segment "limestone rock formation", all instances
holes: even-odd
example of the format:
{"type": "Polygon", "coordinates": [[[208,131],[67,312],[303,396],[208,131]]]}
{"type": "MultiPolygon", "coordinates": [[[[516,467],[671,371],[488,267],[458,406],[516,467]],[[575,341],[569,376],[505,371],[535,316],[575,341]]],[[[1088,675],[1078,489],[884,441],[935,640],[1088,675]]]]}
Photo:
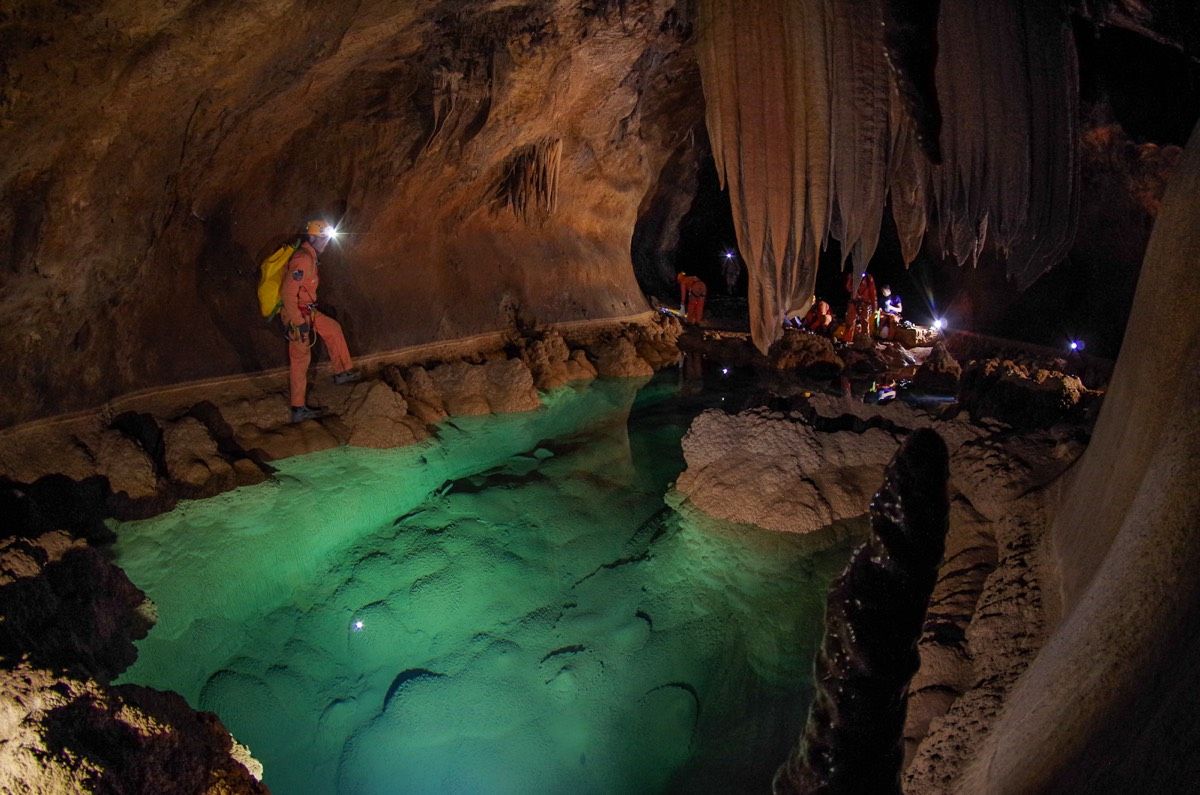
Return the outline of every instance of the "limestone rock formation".
{"type": "Polygon", "coordinates": [[[832,236],[857,275],[865,272],[878,243],[886,199],[889,194],[905,260],[912,261],[925,238],[960,264],[975,262],[988,242],[1007,256],[1008,273],[1025,287],[1061,259],[1073,239],[1078,213],[1078,66],[1066,4],[1025,0],[1000,4],[977,0],[940,4],[935,21],[921,4],[892,5],[887,13],[881,0],[853,3],[704,0],[699,4],[697,53],[706,100],[706,121],[722,186],[728,185],[742,259],[748,264],[751,328],[756,346],[763,352],[778,337],[786,314],[806,311],[812,301],[819,255],[832,236]],[[921,30],[925,54],[908,59],[897,37],[905,27],[921,30]],[[930,101],[935,92],[941,124],[938,140],[932,140],[930,101]],[[1009,88],[1003,93],[982,89],[995,84],[1009,88]],[[936,51],[937,69],[928,54],[936,51]]]}
{"type": "Polygon", "coordinates": [[[687,467],[677,480],[675,489],[703,512],[728,521],[751,524],[778,531],[804,533],[816,530],[839,520],[861,515],[898,443],[897,437],[884,429],[871,428],[862,433],[823,433],[799,418],[764,410],[750,410],[734,416],[710,409],[697,417],[681,442],[687,467]]]}
{"type": "Polygon", "coordinates": [[[212,437],[206,426],[193,417],[186,416],[167,426],[164,430],[165,461],[168,475],[173,482],[196,493],[203,493],[211,482],[215,480],[219,484],[234,476],[233,467],[219,453],[218,443],[212,437]]]}
{"type": "Polygon", "coordinates": [[[599,376],[610,378],[621,377],[648,377],[653,375],[654,369],[649,362],[640,356],[635,341],[625,334],[619,334],[612,338],[603,340],[594,347],[598,348],[596,367],[599,376]]]}
{"type": "Polygon", "coordinates": [[[262,768],[231,737],[214,714],[194,712],[179,695],[131,685],[105,687],[94,682],[22,664],[12,669],[0,670],[0,737],[0,791],[29,793],[106,792],[181,792],[217,795],[254,794],[269,792],[259,780],[262,768]]]}
{"type": "Polygon", "coordinates": [[[534,386],[532,373],[520,359],[500,359],[477,364],[460,361],[439,365],[429,372],[431,382],[441,399],[449,416],[464,416],[534,410],[541,404],[534,386]]]}
{"type": "Polygon", "coordinates": [[[402,375],[398,373],[393,376],[392,387],[405,398],[409,410],[412,414],[426,423],[433,424],[444,420],[448,415],[443,399],[425,368],[418,365],[407,369],[402,375]]]}
{"type": "Polygon", "coordinates": [[[1047,369],[1032,361],[1018,362],[1008,359],[990,359],[985,361],[970,363],[962,374],[959,391],[959,403],[976,419],[991,417],[1018,428],[1047,427],[1059,422],[1076,420],[1098,395],[1084,387],[1079,378],[1054,369],[1047,369]]]}
{"type": "Polygon", "coordinates": [[[571,368],[571,351],[563,337],[555,331],[541,333],[535,338],[521,341],[521,356],[533,375],[534,383],[538,390],[552,390],[578,379],[578,373],[571,368]]]}
{"type": "Polygon", "coordinates": [[[962,371],[961,367],[948,351],[944,343],[940,342],[933,346],[932,350],[917,370],[913,383],[915,388],[929,392],[948,394],[957,394],[962,371]]]}
{"type": "Polygon", "coordinates": [[[899,793],[906,690],[919,661],[915,642],[922,626],[942,555],[949,517],[947,486],[949,464],[946,446],[934,431],[921,429],[911,433],[886,469],[885,482],[870,502],[871,534],[828,590],[823,640],[814,664],[815,692],[801,741],[774,778],[775,793],[850,792],[899,793]]]}
{"type": "Polygon", "coordinates": [[[22,317],[21,330],[0,338],[0,371],[7,374],[0,425],[92,406],[132,390],[212,376],[266,370],[286,362],[280,328],[259,318],[254,297],[259,262],[312,217],[323,216],[349,233],[321,257],[321,302],[340,319],[355,355],[503,330],[514,306],[535,313],[542,323],[634,316],[648,310],[630,265],[630,235],[642,203],[669,159],[697,148],[691,135],[702,114],[687,4],[674,0],[584,4],[572,0],[382,3],[300,10],[294,3],[273,0],[249,8],[188,1],[166,9],[106,3],[86,8],[47,6],[5,16],[4,70],[0,71],[0,150],[23,153],[0,164],[0,249],[5,252],[7,316],[22,317]]]}
{"type": "Polygon", "coordinates": [[[815,376],[833,376],[845,368],[842,359],[836,354],[832,342],[826,337],[790,328],[784,330],[783,334],[771,347],[767,355],[774,369],[811,373],[815,376]]]}
{"type": "Polygon", "coordinates": [[[133,641],[143,638],[154,621],[154,610],[144,593],[131,583],[124,573],[88,544],[58,531],[35,538],[10,537],[0,542],[0,656],[9,666],[25,656],[39,667],[70,669],[105,681],[124,671],[137,656],[133,641]]]}
{"type": "Polygon", "coordinates": [[[346,443],[352,446],[385,449],[404,446],[429,436],[422,423],[413,421],[407,415],[407,404],[404,398],[383,382],[368,382],[357,386],[351,399],[351,407],[341,418],[351,429],[346,443]]]}

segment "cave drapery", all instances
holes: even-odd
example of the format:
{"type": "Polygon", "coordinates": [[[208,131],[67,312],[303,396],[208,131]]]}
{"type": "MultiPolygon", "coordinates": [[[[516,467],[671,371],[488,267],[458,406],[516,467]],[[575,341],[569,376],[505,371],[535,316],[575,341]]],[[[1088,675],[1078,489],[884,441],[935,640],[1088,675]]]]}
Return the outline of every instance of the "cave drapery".
{"type": "Polygon", "coordinates": [[[876,250],[889,194],[905,262],[912,262],[926,240],[943,256],[974,265],[986,244],[1007,259],[1008,276],[1023,290],[1063,257],[1073,239],[1077,213],[1078,64],[1066,4],[1033,0],[1005,3],[976,0],[940,4],[935,44],[919,34],[929,29],[927,7],[892,0],[700,0],[698,58],[706,102],[706,119],[721,184],[729,189],[739,248],[748,267],[751,328],[755,344],[764,352],[779,335],[786,315],[805,311],[812,302],[819,254],[833,238],[857,274],[864,272],[876,250]],[[927,69],[935,56],[936,106],[922,105],[914,87],[929,83],[922,74],[896,74],[895,69],[927,69]],[[943,158],[939,165],[929,161],[930,152],[943,158]]]}

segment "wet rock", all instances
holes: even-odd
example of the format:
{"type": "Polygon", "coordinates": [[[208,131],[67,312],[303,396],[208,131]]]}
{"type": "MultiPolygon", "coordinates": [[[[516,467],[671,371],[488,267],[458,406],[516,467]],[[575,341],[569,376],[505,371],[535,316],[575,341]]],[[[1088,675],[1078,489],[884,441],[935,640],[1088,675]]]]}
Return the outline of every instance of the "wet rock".
{"type": "Polygon", "coordinates": [[[860,433],[849,432],[829,433],[819,431],[803,421],[758,409],[732,415],[710,410],[698,416],[681,442],[688,468],[677,479],[676,490],[701,510],[718,518],[780,531],[804,533],[814,531],[835,521],[861,515],[899,443],[896,435],[875,427],[860,433]]]}
{"type": "Polygon", "coordinates": [[[532,339],[524,340],[521,353],[522,359],[531,371],[536,388],[540,390],[553,390],[573,380],[569,366],[571,351],[562,336],[557,331],[547,331],[532,339]]]}
{"type": "MultiPolygon", "coordinates": [[[[14,669],[0,671],[0,737],[0,791],[39,793],[95,792],[125,792],[264,793],[268,791],[235,756],[234,741],[215,714],[192,711],[180,695],[131,685],[107,687],[91,680],[54,673],[23,663],[14,669]]],[[[243,746],[236,754],[245,760],[247,755],[243,746]]]]}
{"type": "Polygon", "coordinates": [[[788,328],[784,331],[783,336],[772,345],[768,353],[769,365],[777,370],[799,371],[822,377],[837,375],[844,367],[843,361],[835,352],[832,342],[826,337],[795,329],[788,328]]]}
{"type": "Polygon", "coordinates": [[[428,424],[435,424],[445,419],[448,415],[442,396],[429,373],[424,367],[416,366],[407,369],[403,374],[404,389],[398,391],[406,398],[409,413],[428,424]]]}
{"type": "Polygon", "coordinates": [[[105,681],[123,672],[137,657],[133,641],[144,637],[154,621],[154,612],[144,593],[131,583],[123,571],[90,546],[61,532],[50,532],[33,539],[10,538],[0,542],[0,654],[10,666],[24,654],[37,666],[72,669],[105,681]]]}
{"type": "Polygon", "coordinates": [[[991,359],[969,364],[963,372],[959,392],[959,403],[976,421],[991,417],[1016,428],[1041,428],[1064,422],[1079,421],[1084,418],[1084,409],[1099,398],[1099,393],[1087,390],[1079,378],[1061,372],[1007,359],[991,359]]]}
{"type": "Polygon", "coordinates": [[[317,420],[308,420],[300,423],[278,425],[266,428],[261,428],[251,424],[243,425],[237,432],[237,440],[244,448],[265,460],[277,460],[297,455],[315,452],[339,446],[341,442],[333,432],[317,420]]]}
{"type": "Polygon", "coordinates": [[[678,318],[671,315],[658,314],[652,323],[636,327],[635,346],[639,356],[643,359],[656,371],[677,362],[680,355],[678,341],[684,329],[678,318]]]}
{"type": "Polygon", "coordinates": [[[163,433],[164,455],[167,474],[172,482],[191,491],[201,492],[208,489],[210,483],[224,483],[235,476],[233,468],[219,452],[218,443],[212,437],[205,425],[193,417],[186,416],[166,426],[163,433]]]}
{"type": "Polygon", "coordinates": [[[599,376],[608,378],[645,377],[654,375],[654,368],[639,355],[635,342],[624,334],[603,339],[594,345],[592,351],[597,360],[596,367],[599,376]]]}
{"type": "Polygon", "coordinates": [[[940,342],[934,346],[929,355],[918,369],[914,381],[914,387],[929,392],[948,394],[957,394],[962,371],[961,367],[949,352],[944,343],[940,342]]]}
{"type": "Polygon", "coordinates": [[[935,431],[923,428],[910,435],[887,468],[884,484],[870,501],[871,533],[865,543],[854,551],[850,563],[829,589],[824,636],[814,664],[815,692],[802,739],[774,779],[774,793],[850,792],[897,793],[902,760],[901,732],[905,715],[905,693],[919,662],[914,643],[920,633],[942,553],[949,522],[948,480],[949,466],[946,446],[935,431]]]}
{"type": "Polygon", "coordinates": [[[407,415],[407,402],[393,388],[382,382],[369,382],[357,385],[342,418],[350,430],[347,442],[350,446],[385,449],[403,446],[420,441],[429,435],[423,424],[407,415]]]}
{"type": "Polygon", "coordinates": [[[586,381],[594,379],[598,376],[597,368],[588,358],[585,351],[578,349],[572,351],[566,365],[569,381],[586,381]]]}
{"type": "Polygon", "coordinates": [[[490,361],[483,366],[486,385],[485,398],[492,413],[511,413],[535,410],[540,407],[541,402],[534,384],[533,376],[530,370],[521,359],[512,358],[490,361]]]}
{"type": "Polygon", "coordinates": [[[529,368],[519,359],[502,359],[477,365],[462,361],[439,365],[430,372],[430,378],[447,411],[450,416],[465,416],[526,411],[537,408],[540,403],[529,368]]]}

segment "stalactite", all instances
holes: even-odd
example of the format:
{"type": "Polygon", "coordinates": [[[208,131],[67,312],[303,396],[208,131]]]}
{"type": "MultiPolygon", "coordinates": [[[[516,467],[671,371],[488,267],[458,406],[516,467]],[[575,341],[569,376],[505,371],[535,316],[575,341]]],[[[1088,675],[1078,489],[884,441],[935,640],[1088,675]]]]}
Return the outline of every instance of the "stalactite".
{"type": "Polygon", "coordinates": [[[832,188],[833,214],[832,236],[840,241],[843,260],[851,260],[857,275],[865,270],[877,246],[887,190],[885,179],[890,145],[888,68],[884,53],[882,4],[877,0],[841,0],[832,4],[831,88],[834,108],[832,129],[833,157],[832,188]]]}
{"type": "Polygon", "coordinates": [[[835,237],[857,272],[864,271],[876,249],[885,199],[889,193],[906,263],[916,257],[924,239],[960,264],[975,264],[986,243],[1008,258],[1009,275],[1023,288],[1064,255],[1073,235],[1076,215],[1078,79],[1075,53],[1062,0],[955,0],[699,0],[698,52],[710,137],[721,183],[729,188],[739,246],[750,273],[751,330],[756,345],[764,351],[780,334],[780,322],[788,312],[808,308],[819,252],[835,237]]]}
{"type": "Polygon", "coordinates": [[[790,311],[804,311],[811,300],[818,254],[826,233],[829,216],[830,93],[828,86],[824,0],[800,0],[790,3],[762,0],[734,3],[723,0],[702,0],[699,6],[699,53],[709,131],[719,176],[729,190],[739,247],[748,266],[752,334],[757,346],[764,351],[779,335],[783,318],[790,311]]]}
{"type": "Polygon", "coordinates": [[[904,111],[912,121],[915,138],[931,163],[941,163],[940,132],[942,120],[935,80],[935,66],[937,58],[937,28],[940,0],[883,0],[884,36],[887,57],[904,111]]]}
{"type": "Polygon", "coordinates": [[[1023,232],[1012,245],[1008,259],[1008,274],[1022,291],[1065,257],[1073,242],[1079,214],[1079,158],[1077,146],[1079,131],[1078,62],[1066,8],[1058,3],[1030,3],[1024,5],[1024,26],[1029,38],[1029,64],[1030,140],[1042,144],[1031,148],[1030,192],[1031,200],[1029,215],[1023,232]]]}
{"type": "Polygon", "coordinates": [[[557,205],[558,185],[562,146],[561,138],[547,137],[534,143],[519,147],[509,156],[502,173],[491,192],[493,207],[509,207],[516,216],[526,223],[544,219],[552,213],[557,205]]]}
{"type": "Polygon", "coordinates": [[[777,793],[900,793],[901,736],[906,712],[905,690],[919,663],[916,646],[937,574],[949,521],[949,456],[944,442],[935,431],[922,428],[908,438],[887,468],[884,483],[870,503],[872,536],[855,551],[847,567],[830,588],[826,610],[825,633],[814,666],[815,694],[800,744],[776,774],[773,790],[777,793]]]}

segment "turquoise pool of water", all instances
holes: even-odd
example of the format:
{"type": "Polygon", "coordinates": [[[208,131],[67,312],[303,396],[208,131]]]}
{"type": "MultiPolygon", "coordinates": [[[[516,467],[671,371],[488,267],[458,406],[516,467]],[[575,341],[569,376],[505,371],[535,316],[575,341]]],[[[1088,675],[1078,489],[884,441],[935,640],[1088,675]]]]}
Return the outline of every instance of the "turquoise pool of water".
{"type": "Polygon", "coordinates": [[[713,523],[675,512],[663,499],[683,465],[679,441],[695,412],[720,400],[714,393],[684,397],[670,373],[651,382],[611,381],[549,394],[542,409],[525,414],[453,420],[440,428],[438,441],[389,452],[343,448],[283,461],[274,481],[180,506],[166,515],[117,526],[116,560],[159,606],[159,623],[139,645],[139,659],[122,680],[178,691],[195,707],[213,711],[265,766],[265,780],[276,793],[590,793],[761,790],[802,726],[827,585],[847,559],[854,530],[803,538],[713,523]]]}

